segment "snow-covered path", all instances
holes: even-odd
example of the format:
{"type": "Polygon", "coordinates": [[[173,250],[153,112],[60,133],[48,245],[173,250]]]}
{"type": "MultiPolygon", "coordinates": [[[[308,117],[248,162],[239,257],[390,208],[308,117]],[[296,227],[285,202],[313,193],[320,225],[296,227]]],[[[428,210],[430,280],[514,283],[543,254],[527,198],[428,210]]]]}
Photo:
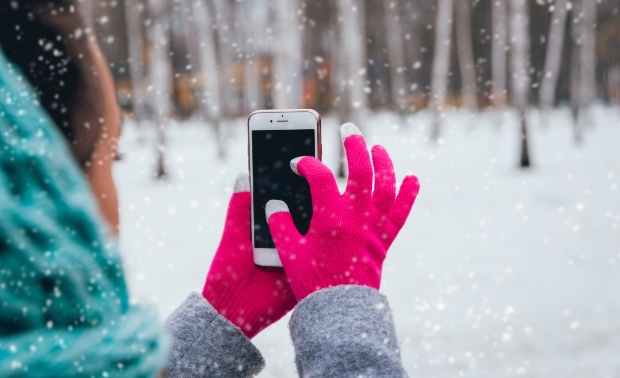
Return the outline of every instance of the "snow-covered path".
{"type": "MultiPolygon", "coordinates": [[[[620,218],[620,110],[597,109],[596,127],[587,130],[583,147],[573,145],[568,111],[556,111],[544,127],[538,114],[532,114],[532,157],[535,167],[527,172],[517,170],[517,127],[511,115],[448,113],[444,137],[437,146],[426,142],[429,122],[425,114],[413,115],[403,122],[391,114],[376,114],[362,126],[370,144],[382,143],[393,157],[400,179],[407,173],[416,173],[423,185],[412,215],[391,249],[386,260],[382,290],[388,296],[393,309],[406,370],[413,377],[442,377],[453,376],[492,377],[520,375],[531,377],[620,377],[620,218]],[[498,127],[500,118],[508,120],[502,129],[498,127]]],[[[163,319],[192,291],[200,291],[222,229],[227,203],[236,174],[247,169],[245,119],[229,122],[230,143],[228,160],[218,162],[210,131],[198,122],[173,125],[169,127],[168,162],[170,181],[158,184],[151,178],[154,168],[152,144],[138,144],[134,127],[127,127],[121,143],[127,160],[118,164],[115,172],[121,200],[122,218],[121,243],[133,297],[156,305],[163,319]]],[[[268,363],[261,377],[295,377],[293,351],[286,327],[287,317],[255,338],[268,363]]],[[[332,169],[336,163],[337,124],[333,118],[324,119],[324,159],[332,169]]]]}

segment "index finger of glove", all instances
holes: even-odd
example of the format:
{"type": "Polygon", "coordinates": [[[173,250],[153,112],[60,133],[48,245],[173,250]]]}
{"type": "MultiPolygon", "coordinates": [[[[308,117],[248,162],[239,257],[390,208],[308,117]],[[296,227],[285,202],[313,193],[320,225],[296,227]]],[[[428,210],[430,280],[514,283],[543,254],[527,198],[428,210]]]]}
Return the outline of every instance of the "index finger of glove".
{"type": "Polygon", "coordinates": [[[347,187],[345,192],[345,196],[357,202],[361,201],[365,202],[369,200],[371,196],[373,174],[371,161],[367,146],[363,136],[358,128],[351,123],[346,123],[341,128],[341,136],[344,146],[346,154],[348,166],[348,174],[347,187]]]}
{"type": "Polygon", "coordinates": [[[278,253],[282,262],[287,262],[299,247],[299,242],[302,237],[296,227],[288,207],[284,201],[276,200],[271,200],[267,202],[265,210],[266,217],[270,231],[272,237],[278,253]]]}
{"type": "Polygon", "coordinates": [[[296,173],[306,179],[310,187],[313,207],[314,212],[320,211],[325,208],[332,199],[339,197],[340,193],[334,176],[330,169],[318,159],[310,156],[305,156],[296,158],[291,161],[291,169],[296,173]]]}

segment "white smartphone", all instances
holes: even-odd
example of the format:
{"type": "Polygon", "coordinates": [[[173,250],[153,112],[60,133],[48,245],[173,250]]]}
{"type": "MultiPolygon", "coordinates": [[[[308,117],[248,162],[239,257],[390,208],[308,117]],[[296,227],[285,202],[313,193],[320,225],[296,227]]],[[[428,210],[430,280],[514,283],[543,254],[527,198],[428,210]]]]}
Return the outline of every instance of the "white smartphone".
{"type": "Polygon", "coordinates": [[[307,109],[297,110],[262,110],[253,112],[248,119],[248,160],[252,202],[251,207],[251,229],[254,261],[256,265],[266,267],[278,267],[282,266],[271,235],[265,214],[266,203],[273,199],[284,201],[288,206],[296,226],[300,233],[305,234],[308,230],[312,214],[312,205],[309,186],[306,180],[292,171],[289,164],[292,159],[302,156],[313,156],[321,160],[322,147],[321,142],[321,119],[316,111],[307,109]]]}

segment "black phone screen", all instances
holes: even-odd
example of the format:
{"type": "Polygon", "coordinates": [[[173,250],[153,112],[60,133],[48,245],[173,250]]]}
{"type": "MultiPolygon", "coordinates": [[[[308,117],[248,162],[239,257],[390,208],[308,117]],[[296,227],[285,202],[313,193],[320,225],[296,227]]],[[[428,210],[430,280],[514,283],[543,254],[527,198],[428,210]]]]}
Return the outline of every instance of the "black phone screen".
{"type": "Polygon", "coordinates": [[[293,130],[251,130],[252,156],[252,171],[254,227],[254,248],[275,248],[265,216],[265,206],[268,201],[274,199],[284,201],[288,206],[297,229],[302,235],[307,233],[312,215],[312,206],[309,186],[306,179],[294,173],[290,167],[290,161],[296,157],[305,156],[315,156],[316,147],[315,130],[311,129],[297,129],[293,130]]]}

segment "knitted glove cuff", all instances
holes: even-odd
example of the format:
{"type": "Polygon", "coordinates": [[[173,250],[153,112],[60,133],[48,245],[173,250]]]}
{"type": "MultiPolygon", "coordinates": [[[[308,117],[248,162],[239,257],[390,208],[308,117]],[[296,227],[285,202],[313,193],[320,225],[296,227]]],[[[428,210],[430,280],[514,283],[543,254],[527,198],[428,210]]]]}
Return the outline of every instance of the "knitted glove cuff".
{"type": "Polygon", "coordinates": [[[261,325],[265,320],[253,306],[248,306],[245,302],[243,293],[239,292],[238,287],[233,285],[223,291],[215,292],[209,288],[210,285],[206,284],[203,290],[202,295],[220,315],[228,320],[242,331],[248,338],[252,338],[262,329],[261,325]]]}

